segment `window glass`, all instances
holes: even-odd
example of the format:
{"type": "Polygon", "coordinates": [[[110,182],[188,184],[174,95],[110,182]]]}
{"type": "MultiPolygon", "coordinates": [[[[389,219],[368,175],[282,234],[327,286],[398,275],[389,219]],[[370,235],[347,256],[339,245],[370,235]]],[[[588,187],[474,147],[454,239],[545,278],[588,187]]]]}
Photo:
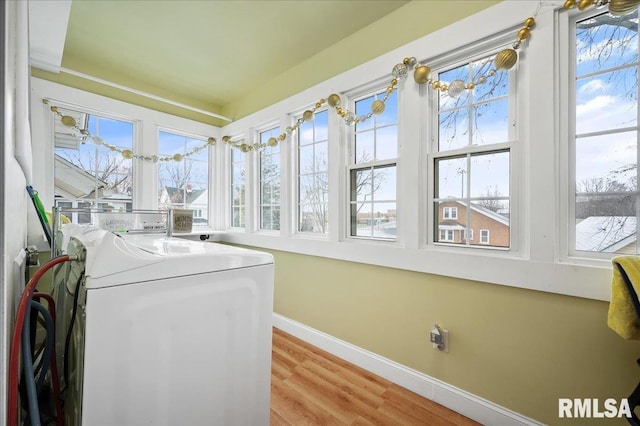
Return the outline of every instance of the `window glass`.
{"type": "Polygon", "coordinates": [[[574,248],[577,252],[638,254],[637,231],[637,167],[638,145],[638,14],[634,12],[623,16],[615,16],[605,13],[578,20],[575,25],[576,56],[574,60],[575,76],[575,135],[573,151],[575,176],[575,235],[574,248]]]}
{"type": "Polygon", "coordinates": [[[302,123],[298,130],[298,232],[311,232],[324,234],[328,233],[328,144],[328,110],[315,112],[313,120],[302,123]]]}
{"type": "Polygon", "coordinates": [[[245,153],[238,149],[231,149],[231,227],[238,228],[245,228],[245,207],[246,203],[245,198],[246,187],[245,182],[246,177],[245,160],[245,153]]]}
{"type": "MultiPolygon", "coordinates": [[[[396,192],[397,187],[398,125],[398,105],[397,92],[395,91],[387,96],[384,109],[381,113],[373,115],[368,119],[355,125],[349,178],[350,198],[350,236],[396,240],[397,197],[396,192]]],[[[385,99],[386,89],[355,101],[355,116],[362,117],[370,113],[374,101],[385,99]]]]}
{"type": "Polygon", "coordinates": [[[514,95],[510,93],[510,72],[492,73],[494,54],[437,73],[437,79],[448,86],[452,81],[474,82],[475,86],[472,90],[465,90],[458,96],[451,96],[446,90],[433,93],[438,99],[437,121],[438,127],[436,146],[437,151],[434,157],[434,241],[469,246],[487,245],[505,248],[510,247],[510,203],[511,151],[510,144],[514,142],[514,133],[508,125],[513,115],[514,95]],[[492,240],[474,241],[473,235],[481,235],[480,229],[491,230],[492,240]]]}
{"type": "Polygon", "coordinates": [[[279,128],[277,127],[259,133],[260,143],[264,147],[260,152],[260,197],[259,201],[260,211],[260,229],[269,230],[280,230],[280,148],[279,144],[269,143],[270,138],[276,140],[279,135],[279,128]]]}
{"type": "Polygon", "coordinates": [[[193,226],[208,226],[208,179],[209,173],[208,148],[198,149],[203,146],[204,140],[164,131],[160,131],[158,136],[159,156],[172,158],[177,154],[181,156],[179,161],[160,161],[158,165],[158,208],[163,209],[177,208],[193,210],[193,226]],[[184,155],[193,151],[188,157],[184,155]]]}
{"type": "MultiPolygon", "coordinates": [[[[62,207],[87,208],[101,208],[118,211],[131,211],[133,196],[133,160],[127,154],[133,151],[134,127],[133,123],[59,107],[54,123],[54,173],[56,205],[62,207]]],[[[71,218],[74,223],[88,223],[92,221],[88,213],[73,213],[71,218]]]]}

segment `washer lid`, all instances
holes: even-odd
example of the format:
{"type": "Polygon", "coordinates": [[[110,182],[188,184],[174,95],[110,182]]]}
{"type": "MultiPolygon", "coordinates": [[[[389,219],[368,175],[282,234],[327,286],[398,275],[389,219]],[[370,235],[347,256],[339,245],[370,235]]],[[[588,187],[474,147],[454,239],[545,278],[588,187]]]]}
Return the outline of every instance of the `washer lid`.
{"type": "Polygon", "coordinates": [[[127,235],[122,236],[100,229],[93,228],[93,230],[71,237],[81,242],[87,249],[86,269],[85,274],[87,278],[86,285],[87,289],[107,287],[154,280],[229,270],[273,264],[272,254],[217,243],[193,241],[179,238],[145,234],[127,235]]]}

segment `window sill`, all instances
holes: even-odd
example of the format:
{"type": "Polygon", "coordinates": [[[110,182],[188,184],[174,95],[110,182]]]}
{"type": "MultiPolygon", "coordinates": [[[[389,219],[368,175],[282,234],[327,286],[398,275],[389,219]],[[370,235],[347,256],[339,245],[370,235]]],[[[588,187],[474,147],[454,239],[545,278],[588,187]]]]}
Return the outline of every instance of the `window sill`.
{"type": "Polygon", "coordinates": [[[299,234],[290,238],[272,235],[229,232],[222,235],[221,240],[225,242],[300,254],[374,265],[506,286],[605,301],[610,301],[611,266],[609,262],[602,261],[588,265],[527,258],[516,253],[499,250],[430,246],[422,248],[407,248],[402,245],[350,239],[338,242],[315,238],[307,238],[299,234]]]}

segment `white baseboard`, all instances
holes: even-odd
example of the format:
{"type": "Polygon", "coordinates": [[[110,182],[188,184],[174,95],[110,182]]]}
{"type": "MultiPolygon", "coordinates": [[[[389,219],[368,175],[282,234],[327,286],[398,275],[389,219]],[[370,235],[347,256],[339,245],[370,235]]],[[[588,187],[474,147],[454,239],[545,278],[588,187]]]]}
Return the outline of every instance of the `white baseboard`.
{"type": "Polygon", "coordinates": [[[278,314],[273,313],[273,325],[278,328],[315,346],[369,371],[381,377],[485,425],[518,426],[524,425],[531,426],[541,426],[541,423],[500,406],[494,403],[383,357],[278,314]]]}

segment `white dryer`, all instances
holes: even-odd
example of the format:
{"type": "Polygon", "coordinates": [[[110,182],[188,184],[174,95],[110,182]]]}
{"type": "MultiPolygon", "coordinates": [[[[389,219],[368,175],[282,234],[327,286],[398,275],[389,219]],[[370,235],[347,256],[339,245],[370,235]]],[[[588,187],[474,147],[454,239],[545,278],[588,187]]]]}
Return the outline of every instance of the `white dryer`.
{"type": "Polygon", "coordinates": [[[66,252],[85,252],[84,279],[77,281],[78,273],[67,274],[73,277],[56,290],[64,308],[62,329],[67,329],[70,321],[75,322],[66,353],[68,368],[66,404],[68,424],[121,426],[130,425],[268,425],[270,416],[270,379],[274,265],[270,254],[225,245],[152,235],[121,236],[98,228],[88,228],[81,232],[74,230],[66,252]]]}

